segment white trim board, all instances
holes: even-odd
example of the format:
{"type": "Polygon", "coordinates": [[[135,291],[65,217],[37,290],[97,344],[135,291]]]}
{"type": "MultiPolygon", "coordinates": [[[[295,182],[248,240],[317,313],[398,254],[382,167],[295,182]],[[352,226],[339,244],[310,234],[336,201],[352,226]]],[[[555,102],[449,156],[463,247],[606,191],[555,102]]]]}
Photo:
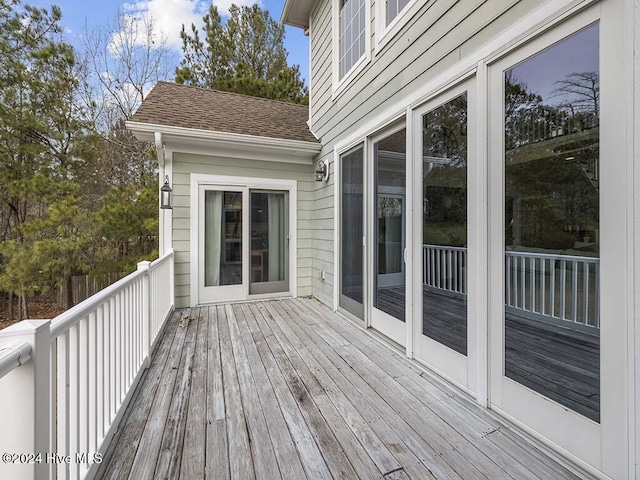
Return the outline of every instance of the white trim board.
{"type": "MultiPolygon", "coordinates": [[[[292,297],[297,297],[297,261],[298,257],[297,238],[298,234],[297,213],[298,206],[297,189],[297,180],[273,179],[269,178],[243,177],[190,173],[190,180],[190,284],[189,289],[190,305],[195,306],[199,304],[199,275],[200,271],[199,252],[199,190],[201,186],[212,185],[235,187],[244,187],[248,189],[264,189],[285,190],[289,191],[289,226],[290,243],[289,248],[290,255],[289,264],[289,292],[292,297]]],[[[246,300],[254,299],[254,295],[249,295],[247,290],[246,300]]],[[[264,298],[263,294],[255,297],[264,298]]]]}
{"type": "Polygon", "coordinates": [[[240,134],[136,122],[126,122],[126,126],[140,141],[156,141],[156,134],[161,134],[162,141],[165,146],[170,146],[173,151],[184,153],[224,156],[232,158],[242,158],[289,163],[313,164],[313,156],[321,152],[321,143],[240,134]]]}

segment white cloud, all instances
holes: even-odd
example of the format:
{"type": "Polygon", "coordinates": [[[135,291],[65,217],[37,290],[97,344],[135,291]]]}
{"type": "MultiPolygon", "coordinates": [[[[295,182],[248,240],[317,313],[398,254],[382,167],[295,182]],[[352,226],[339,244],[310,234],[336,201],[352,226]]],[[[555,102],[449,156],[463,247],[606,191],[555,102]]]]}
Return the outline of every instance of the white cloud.
{"type": "Polygon", "coordinates": [[[183,46],[179,35],[182,25],[189,31],[192,23],[198,27],[202,26],[202,18],[207,11],[211,3],[217,6],[220,13],[223,17],[228,15],[229,8],[233,2],[238,5],[249,5],[260,2],[253,0],[207,0],[141,0],[135,3],[123,3],[121,7],[123,14],[129,16],[138,23],[143,24],[151,18],[153,20],[154,30],[157,39],[166,38],[166,46],[171,49],[178,50],[183,46]]]}

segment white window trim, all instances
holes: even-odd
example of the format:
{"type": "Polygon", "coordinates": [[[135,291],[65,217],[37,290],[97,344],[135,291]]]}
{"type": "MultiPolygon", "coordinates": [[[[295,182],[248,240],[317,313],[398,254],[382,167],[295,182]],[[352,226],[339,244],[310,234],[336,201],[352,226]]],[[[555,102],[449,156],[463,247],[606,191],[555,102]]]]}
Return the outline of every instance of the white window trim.
{"type": "Polygon", "coordinates": [[[345,89],[348,84],[370,63],[371,59],[371,5],[369,1],[365,0],[365,53],[340,80],[339,63],[340,50],[339,39],[339,22],[340,0],[332,0],[332,72],[333,76],[332,83],[332,99],[335,100],[345,89]]]}
{"type": "MultiPolygon", "coordinates": [[[[190,306],[199,306],[199,278],[200,268],[199,245],[199,225],[200,213],[199,192],[200,186],[214,185],[218,186],[239,187],[249,189],[264,189],[285,190],[289,192],[289,225],[290,243],[289,249],[290,253],[289,268],[289,291],[282,294],[249,295],[248,282],[245,286],[244,300],[263,298],[273,298],[289,294],[292,298],[297,298],[297,267],[298,253],[297,242],[298,230],[297,217],[298,201],[297,192],[298,182],[294,180],[214,175],[191,173],[190,179],[190,306]]],[[[244,251],[242,260],[246,263],[248,259],[244,258],[244,251]]],[[[243,237],[243,241],[249,241],[243,237]]]]}
{"type": "MultiPolygon", "coordinates": [[[[398,13],[388,26],[386,24],[386,15],[385,2],[382,0],[375,1],[375,48],[376,56],[383,49],[385,45],[401,31],[409,20],[414,17],[419,10],[426,4],[418,0],[410,0],[408,4],[398,13]]],[[[428,1],[429,5],[427,10],[436,0],[428,1]]]]}

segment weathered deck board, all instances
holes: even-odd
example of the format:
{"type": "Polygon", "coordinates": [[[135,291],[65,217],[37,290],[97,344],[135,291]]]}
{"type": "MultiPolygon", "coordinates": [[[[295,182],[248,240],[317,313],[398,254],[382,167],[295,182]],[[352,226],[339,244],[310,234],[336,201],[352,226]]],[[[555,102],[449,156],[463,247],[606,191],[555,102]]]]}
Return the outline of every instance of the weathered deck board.
{"type": "Polygon", "coordinates": [[[248,428],[244,406],[241,399],[240,386],[231,343],[231,336],[227,321],[227,313],[224,306],[216,306],[220,338],[220,347],[222,363],[223,388],[225,396],[225,409],[230,469],[231,479],[255,478],[255,474],[248,434],[248,428]]]}
{"type": "Polygon", "coordinates": [[[306,364],[299,352],[303,350],[303,346],[301,342],[292,341],[285,336],[274,318],[279,316],[272,304],[263,317],[276,340],[270,347],[279,352],[277,357],[281,367],[286,370],[290,379],[290,388],[299,404],[319,447],[322,451],[328,467],[333,478],[359,478],[347,455],[350,453],[355,462],[364,463],[365,471],[377,471],[364,460],[370,460],[365,450],[340,416],[328,395],[306,364]]]}
{"type": "Polygon", "coordinates": [[[199,320],[198,316],[199,310],[195,309],[189,317],[183,318],[182,322],[189,322],[186,326],[187,332],[180,362],[177,373],[177,377],[168,413],[162,435],[162,440],[154,474],[154,478],[178,478],[181,468],[188,402],[191,390],[196,337],[199,320]]]}
{"type": "Polygon", "coordinates": [[[360,329],[354,329],[338,316],[323,314],[324,308],[318,303],[309,302],[308,306],[324,317],[331,328],[343,333],[353,345],[353,350],[361,359],[372,361],[370,372],[381,378],[390,377],[399,385],[403,386],[414,396],[415,400],[430,409],[439,417],[487,455],[515,478],[532,479],[545,478],[578,478],[536,449],[529,448],[520,439],[478,406],[444,389],[438,384],[425,377],[424,372],[419,366],[400,355],[390,355],[380,346],[380,342],[360,329]],[[540,461],[539,469],[528,470],[527,465],[537,465],[540,461]]]}
{"type": "Polygon", "coordinates": [[[185,310],[177,313],[169,322],[152,361],[137,390],[120,432],[98,473],[98,478],[170,478],[249,479],[258,478],[415,479],[441,478],[500,479],[577,478],[566,469],[516,436],[486,411],[425,376],[422,369],[313,299],[288,299],[185,310]]]}
{"type": "Polygon", "coordinates": [[[165,372],[165,365],[169,357],[176,334],[176,327],[181,317],[181,312],[174,312],[171,318],[167,321],[166,332],[160,339],[149,368],[143,375],[140,386],[136,391],[131,401],[131,407],[122,420],[122,425],[125,426],[113,440],[105,457],[108,468],[100,469],[97,478],[114,479],[126,478],[130,471],[141,439],[140,433],[145,427],[151,408],[151,403],[145,400],[155,397],[159,387],[161,379],[165,372]],[[108,462],[115,448],[118,448],[120,456],[118,462],[108,462]]]}
{"type": "Polygon", "coordinates": [[[242,305],[237,305],[233,308],[240,336],[244,341],[247,360],[250,366],[260,404],[261,404],[269,436],[273,445],[277,466],[283,478],[297,478],[304,480],[306,476],[296,449],[291,440],[287,425],[273,388],[260,357],[255,344],[247,326],[245,317],[252,315],[246,304],[242,305]]]}
{"type": "Polygon", "coordinates": [[[195,349],[195,357],[193,363],[192,384],[189,396],[184,443],[181,462],[180,477],[186,480],[201,476],[205,468],[206,438],[206,376],[208,321],[208,308],[205,307],[199,311],[195,349]]]}
{"type": "MultiPolygon", "coordinates": [[[[386,402],[373,402],[374,408],[378,409],[383,418],[395,418],[391,425],[398,426],[405,422],[414,430],[402,432],[402,438],[413,437],[432,446],[462,478],[482,478],[486,475],[490,478],[510,478],[498,466],[439,417],[420,403],[394,379],[387,375],[378,376],[373,373],[380,369],[346,339],[346,344],[336,352],[352,370],[341,368],[349,376],[349,380],[361,391],[371,390],[386,402]],[[423,428],[425,421],[429,424],[430,428],[423,428]]],[[[318,323],[318,339],[326,338],[323,331],[331,328],[324,323],[318,323]]]]}
{"type": "MultiPolygon", "coordinates": [[[[230,479],[227,432],[225,414],[224,387],[223,388],[222,368],[219,339],[219,330],[217,318],[217,311],[215,307],[206,308],[208,323],[207,366],[207,382],[205,402],[207,423],[206,427],[205,466],[205,477],[226,480],[230,479]]],[[[204,312],[205,308],[200,311],[204,312]]]]}
{"type": "Polygon", "coordinates": [[[268,377],[294,443],[297,447],[301,462],[309,478],[314,479],[331,479],[331,474],[307,424],[288,386],[283,373],[279,369],[274,356],[268,346],[269,341],[258,326],[258,322],[263,321],[261,312],[257,309],[257,305],[246,305],[250,310],[251,315],[245,315],[245,321],[265,369],[265,373],[268,377]]]}

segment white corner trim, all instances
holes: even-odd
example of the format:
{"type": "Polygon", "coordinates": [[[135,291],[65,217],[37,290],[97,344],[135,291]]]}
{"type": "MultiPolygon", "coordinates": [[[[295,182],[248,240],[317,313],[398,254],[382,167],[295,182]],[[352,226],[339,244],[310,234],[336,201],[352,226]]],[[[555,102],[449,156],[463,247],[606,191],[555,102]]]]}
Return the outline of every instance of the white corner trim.
{"type": "Polygon", "coordinates": [[[154,136],[155,138],[155,144],[158,163],[160,167],[163,167],[165,163],[165,158],[161,132],[155,132],[154,136]]]}

